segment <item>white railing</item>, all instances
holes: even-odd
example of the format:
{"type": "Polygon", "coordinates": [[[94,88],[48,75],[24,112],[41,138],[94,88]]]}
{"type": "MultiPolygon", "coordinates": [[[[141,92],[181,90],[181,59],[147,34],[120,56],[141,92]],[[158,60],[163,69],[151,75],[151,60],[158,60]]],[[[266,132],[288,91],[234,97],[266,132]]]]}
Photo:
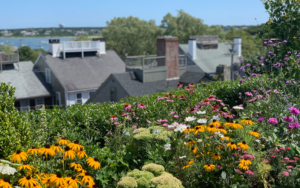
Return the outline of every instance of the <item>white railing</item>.
{"type": "Polygon", "coordinates": [[[72,51],[76,50],[81,51],[93,49],[100,49],[100,42],[98,41],[73,41],[69,42],[64,42],[62,43],[62,47],[63,51],[70,51],[68,50],[72,51]]]}

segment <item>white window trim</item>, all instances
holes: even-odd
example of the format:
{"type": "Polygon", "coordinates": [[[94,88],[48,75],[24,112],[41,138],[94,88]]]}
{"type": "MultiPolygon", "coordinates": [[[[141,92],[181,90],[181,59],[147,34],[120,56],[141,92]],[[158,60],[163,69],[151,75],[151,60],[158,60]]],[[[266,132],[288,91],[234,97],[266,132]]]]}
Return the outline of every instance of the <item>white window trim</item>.
{"type": "Polygon", "coordinates": [[[51,83],[51,72],[49,68],[45,68],[45,71],[46,83],[51,83]],[[49,80],[47,79],[49,76],[49,80]]]}
{"type": "Polygon", "coordinates": [[[44,98],[36,98],[35,101],[35,105],[36,103],[35,107],[36,109],[40,109],[44,104],[45,106],[45,103],[44,98]],[[39,108],[37,102],[38,99],[42,99],[43,101],[43,102],[39,108]]]}
{"type": "Polygon", "coordinates": [[[28,100],[26,100],[28,102],[28,106],[23,106],[22,105],[22,101],[26,101],[24,100],[21,100],[20,103],[20,111],[23,111],[22,108],[26,108],[27,107],[29,112],[30,110],[30,101],[28,100]]]}
{"type": "Polygon", "coordinates": [[[80,93],[76,93],[75,98],[76,101],[74,102],[77,104],[83,104],[83,93],[79,92],[80,93]],[[77,94],[81,94],[81,99],[79,99],[77,98],[77,94]],[[78,103],[78,100],[81,100],[81,103],[78,103]]]}
{"type": "MultiPolygon", "coordinates": [[[[59,105],[57,106],[61,106],[61,96],[60,92],[56,92],[57,95],[56,96],[58,95],[59,97],[59,105]]],[[[57,97],[55,100],[55,104],[57,105],[57,97]]]]}

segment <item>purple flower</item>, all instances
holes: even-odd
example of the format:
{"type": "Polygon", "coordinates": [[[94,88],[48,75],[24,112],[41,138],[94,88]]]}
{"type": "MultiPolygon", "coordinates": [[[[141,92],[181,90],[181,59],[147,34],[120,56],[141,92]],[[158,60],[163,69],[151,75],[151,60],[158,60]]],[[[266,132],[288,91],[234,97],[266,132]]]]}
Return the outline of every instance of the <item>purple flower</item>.
{"type": "Polygon", "coordinates": [[[290,113],[291,113],[296,116],[298,115],[300,111],[298,111],[300,110],[294,107],[291,107],[290,109],[290,113]]]}
{"type": "Polygon", "coordinates": [[[240,79],[239,82],[240,84],[246,81],[242,79],[240,79]]]}
{"type": "Polygon", "coordinates": [[[293,117],[291,116],[285,116],[284,119],[286,122],[293,122],[293,117]]]}
{"type": "Polygon", "coordinates": [[[284,40],[283,43],[287,43],[287,40],[284,40]]]}
{"type": "Polygon", "coordinates": [[[244,66],[243,66],[239,69],[242,70],[244,69],[244,66]]]}
{"type": "Polygon", "coordinates": [[[249,96],[253,96],[254,95],[250,92],[245,92],[245,94],[249,96]]]}
{"type": "Polygon", "coordinates": [[[266,40],[263,44],[267,44],[266,40]]]}
{"type": "Polygon", "coordinates": [[[255,67],[257,66],[253,66],[253,69],[257,68],[255,67]]]}
{"type": "Polygon", "coordinates": [[[262,117],[258,119],[257,122],[261,122],[264,121],[264,118],[262,117]]]}
{"type": "Polygon", "coordinates": [[[282,42],[278,42],[278,45],[282,44],[280,43],[282,42]]]}
{"type": "Polygon", "coordinates": [[[269,123],[274,125],[277,124],[278,124],[278,120],[275,118],[270,118],[268,121],[269,123]]]}
{"type": "Polygon", "coordinates": [[[243,61],[245,59],[241,58],[240,61],[243,61]]]}
{"type": "Polygon", "coordinates": [[[292,129],[300,127],[300,125],[297,123],[292,123],[286,127],[288,129],[292,129]]]}
{"type": "Polygon", "coordinates": [[[252,65],[249,63],[245,65],[248,67],[250,67],[252,65]]]}
{"type": "Polygon", "coordinates": [[[258,75],[254,73],[251,74],[252,77],[256,77],[258,75]]]}
{"type": "Polygon", "coordinates": [[[271,43],[269,44],[273,43],[270,39],[268,42],[269,43],[271,43]]]}
{"type": "Polygon", "coordinates": [[[286,84],[289,84],[290,82],[291,81],[286,81],[286,84]]]}
{"type": "Polygon", "coordinates": [[[288,51],[288,54],[291,54],[291,51],[288,51]]]}

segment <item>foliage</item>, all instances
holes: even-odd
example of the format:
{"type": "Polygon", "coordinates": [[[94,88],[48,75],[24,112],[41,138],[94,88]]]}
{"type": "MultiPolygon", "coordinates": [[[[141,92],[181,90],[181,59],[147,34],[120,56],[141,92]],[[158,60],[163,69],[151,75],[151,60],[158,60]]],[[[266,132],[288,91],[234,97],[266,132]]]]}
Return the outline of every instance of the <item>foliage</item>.
{"type": "Polygon", "coordinates": [[[264,23],[256,26],[252,26],[246,27],[248,28],[243,31],[245,31],[251,35],[253,36],[257,36],[257,35],[263,39],[267,39],[276,38],[276,35],[274,31],[270,28],[268,24],[264,23]]]}
{"type": "Polygon", "coordinates": [[[153,20],[148,21],[140,20],[139,18],[131,16],[127,18],[124,17],[120,18],[115,18],[109,22],[107,22],[107,27],[103,28],[102,34],[106,41],[107,49],[114,49],[119,56],[123,59],[125,59],[125,54],[132,55],[138,55],[146,53],[152,54],[156,54],[156,38],[161,35],[163,35],[163,29],[162,29],[155,25],[155,21],[153,20]]]}
{"type": "Polygon", "coordinates": [[[91,39],[86,35],[80,35],[78,36],[77,36],[71,40],[75,41],[90,41],[91,39]]]}
{"type": "Polygon", "coordinates": [[[46,53],[46,51],[42,49],[31,49],[31,48],[27,46],[23,46],[23,47],[18,48],[19,58],[20,61],[30,61],[34,63],[35,63],[36,60],[40,54],[41,53],[46,53]]]}
{"type": "Polygon", "coordinates": [[[0,52],[5,52],[7,54],[14,53],[15,51],[14,47],[10,44],[6,45],[2,44],[1,46],[0,44],[0,52]]]}
{"type": "Polygon", "coordinates": [[[29,127],[30,126],[27,119],[23,119],[21,114],[14,107],[14,99],[15,101],[14,94],[15,88],[9,85],[4,83],[0,83],[0,159],[8,155],[17,150],[27,148],[30,141],[30,137],[31,133],[29,127]]]}

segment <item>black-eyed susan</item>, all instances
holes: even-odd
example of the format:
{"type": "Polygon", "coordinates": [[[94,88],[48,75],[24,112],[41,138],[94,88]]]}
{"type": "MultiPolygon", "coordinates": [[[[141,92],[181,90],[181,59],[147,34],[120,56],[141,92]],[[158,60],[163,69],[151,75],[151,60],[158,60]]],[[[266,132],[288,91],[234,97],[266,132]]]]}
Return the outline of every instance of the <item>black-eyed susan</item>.
{"type": "Polygon", "coordinates": [[[79,167],[76,171],[80,173],[86,173],[87,171],[83,168],[79,169],[79,167]]]}
{"type": "Polygon", "coordinates": [[[80,180],[75,177],[77,176],[72,176],[74,177],[66,177],[65,179],[67,183],[62,187],[65,188],[77,188],[79,183],[80,184],[81,184],[80,180]]]}
{"type": "Polygon", "coordinates": [[[60,146],[59,148],[59,144],[55,144],[54,146],[50,146],[51,150],[52,149],[57,153],[61,152],[62,154],[63,150],[60,146]]]}
{"type": "Polygon", "coordinates": [[[246,159],[241,159],[240,162],[242,164],[248,166],[252,164],[250,160],[246,159]]]}
{"type": "Polygon", "coordinates": [[[58,139],[57,143],[60,145],[66,145],[72,142],[68,140],[65,138],[61,138],[63,139],[58,139]]]}
{"type": "Polygon", "coordinates": [[[86,153],[82,147],[80,150],[76,150],[75,153],[76,151],[77,157],[80,157],[78,158],[83,159],[85,156],[87,158],[88,157],[86,153]]]}
{"type": "Polygon", "coordinates": [[[54,186],[54,182],[52,182],[50,181],[51,175],[49,175],[42,177],[42,178],[41,182],[44,187],[53,187],[54,186]]]}
{"type": "Polygon", "coordinates": [[[243,126],[236,121],[233,126],[234,126],[235,129],[243,129],[243,126]]]}
{"type": "Polygon", "coordinates": [[[86,173],[81,173],[77,176],[82,177],[82,183],[86,185],[94,185],[95,184],[93,179],[89,174],[88,172],[84,172],[86,173]]]}
{"type": "Polygon", "coordinates": [[[80,163],[74,162],[70,164],[70,167],[76,169],[74,170],[82,169],[82,167],[80,163]]]}
{"type": "Polygon", "coordinates": [[[186,135],[190,132],[194,132],[194,129],[192,128],[188,128],[184,130],[184,134],[186,135]]]}
{"type": "Polygon", "coordinates": [[[3,188],[12,188],[12,187],[7,179],[2,180],[1,178],[0,180],[0,187],[3,188]]]}
{"type": "Polygon", "coordinates": [[[37,182],[39,181],[35,179],[30,176],[26,176],[28,177],[24,177],[19,180],[19,185],[20,183],[21,187],[27,187],[25,188],[29,187],[33,187],[38,184],[40,184],[37,182]]]}
{"type": "Polygon", "coordinates": [[[39,150],[40,149],[38,149],[34,147],[33,147],[26,152],[30,155],[37,155],[39,150]]]}
{"type": "Polygon", "coordinates": [[[212,159],[217,160],[221,160],[221,155],[219,154],[213,154],[211,155],[212,159]]]}
{"type": "Polygon", "coordinates": [[[221,145],[217,145],[216,148],[217,149],[219,150],[224,148],[224,146],[220,144],[221,145]]]}
{"type": "Polygon", "coordinates": [[[245,143],[247,142],[244,141],[237,144],[237,147],[238,145],[241,149],[246,150],[250,147],[245,143]]]}
{"type": "Polygon", "coordinates": [[[233,142],[231,142],[226,145],[226,146],[230,148],[232,150],[237,149],[237,145],[233,142]]]}
{"type": "Polygon", "coordinates": [[[70,143],[66,146],[69,146],[72,150],[76,151],[82,149],[80,148],[84,149],[84,146],[80,145],[78,140],[74,141],[74,143],[70,143]]]}
{"type": "Polygon", "coordinates": [[[26,161],[28,157],[28,155],[24,152],[19,151],[21,150],[17,150],[17,152],[13,154],[8,156],[8,158],[12,157],[11,161],[14,162],[22,163],[20,162],[25,161],[26,161]]]}
{"type": "Polygon", "coordinates": [[[216,132],[220,132],[224,134],[227,134],[227,132],[224,127],[220,126],[221,127],[217,127],[216,132]]]}
{"type": "Polygon", "coordinates": [[[260,134],[255,130],[251,132],[249,132],[249,135],[253,136],[257,138],[260,137],[260,134]]]}
{"type": "Polygon", "coordinates": [[[62,176],[60,172],[56,173],[58,174],[52,174],[50,177],[50,183],[51,181],[54,185],[55,184],[56,187],[60,187],[65,185],[66,184],[66,180],[62,176]]]}
{"type": "Polygon", "coordinates": [[[233,122],[231,121],[229,122],[224,123],[224,126],[231,128],[232,128],[233,124],[233,122]]]}
{"type": "Polygon", "coordinates": [[[100,169],[101,164],[100,163],[97,158],[94,158],[90,157],[87,159],[87,163],[88,165],[96,170],[96,169],[100,169]]]}
{"type": "Polygon", "coordinates": [[[216,132],[217,132],[217,128],[213,125],[210,125],[206,128],[209,133],[212,134],[216,132]]]}
{"type": "Polygon", "coordinates": [[[193,165],[184,165],[186,166],[183,166],[182,170],[183,168],[183,170],[192,166],[193,165]]]}
{"type": "Polygon", "coordinates": [[[210,125],[217,126],[221,126],[221,122],[216,120],[213,120],[213,122],[209,123],[209,127],[210,125]]]}
{"type": "Polygon", "coordinates": [[[189,140],[187,144],[186,145],[186,146],[190,146],[197,143],[195,142],[197,141],[189,140]]]}
{"type": "Polygon", "coordinates": [[[194,160],[195,159],[192,159],[188,161],[187,164],[189,165],[193,164],[194,160]]]}
{"type": "Polygon", "coordinates": [[[225,136],[221,138],[221,141],[226,140],[226,141],[230,141],[230,138],[227,136],[225,136]]]}
{"type": "Polygon", "coordinates": [[[197,147],[192,147],[190,151],[191,152],[194,154],[196,154],[197,150],[197,147]]]}
{"type": "Polygon", "coordinates": [[[211,164],[207,164],[209,165],[205,165],[204,167],[206,171],[213,171],[215,169],[215,165],[211,164]]]}
{"type": "Polygon", "coordinates": [[[43,187],[39,184],[36,184],[36,185],[31,188],[41,188],[43,187]]]}
{"type": "Polygon", "coordinates": [[[46,144],[45,147],[39,149],[39,154],[41,155],[45,154],[45,155],[47,159],[48,155],[53,157],[54,155],[55,157],[55,151],[52,149],[51,148],[49,144],[46,144]]]}
{"type": "Polygon", "coordinates": [[[68,146],[66,146],[64,154],[64,158],[67,159],[67,158],[71,160],[73,160],[74,159],[76,155],[75,151],[71,150],[72,149],[68,146]]]}
{"type": "Polygon", "coordinates": [[[34,169],[34,167],[25,163],[25,164],[22,165],[17,168],[21,171],[23,168],[24,171],[29,170],[30,171],[34,169]]]}
{"type": "Polygon", "coordinates": [[[252,127],[253,123],[253,122],[247,118],[247,119],[241,121],[241,123],[243,123],[245,125],[251,125],[252,127]]]}
{"type": "Polygon", "coordinates": [[[238,166],[242,169],[245,170],[249,170],[249,166],[245,165],[244,166],[241,162],[238,166]]]}

